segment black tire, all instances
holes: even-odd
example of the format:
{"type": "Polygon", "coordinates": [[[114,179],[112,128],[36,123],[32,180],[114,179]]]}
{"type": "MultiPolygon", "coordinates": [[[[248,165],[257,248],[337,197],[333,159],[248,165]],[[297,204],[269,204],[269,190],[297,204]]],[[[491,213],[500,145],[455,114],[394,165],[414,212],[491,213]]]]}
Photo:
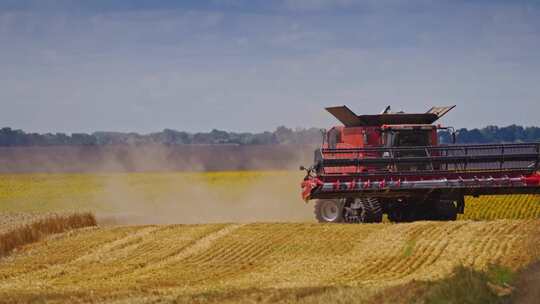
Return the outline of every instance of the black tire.
{"type": "Polygon", "coordinates": [[[454,201],[448,200],[441,200],[437,202],[436,207],[436,218],[437,220],[446,221],[454,221],[457,219],[457,215],[458,211],[456,205],[454,201]]]}
{"type": "Polygon", "coordinates": [[[411,222],[410,216],[410,212],[407,207],[402,206],[398,206],[391,209],[388,213],[388,219],[392,222],[400,223],[405,222],[411,222]]]}
{"type": "Polygon", "coordinates": [[[344,222],[344,200],[336,199],[330,199],[326,200],[318,200],[315,202],[315,206],[314,210],[315,216],[318,222],[323,223],[339,223],[344,222]]]}
{"type": "Polygon", "coordinates": [[[360,201],[362,207],[362,211],[360,217],[360,221],[363,223],[378,223],[382,222],[383,215],[382,208],[382,204],[375,198],[365,198],[360,201]]]}
{"type": "Polygon", "coordinates": [[[435,203],[431,204],[426,204],[425,202],[421,204],[417,203],[414,199],[410,201],[404,202],[398,204],[394,204],[388,211],[388,219],[393,222],[401,223],[406,222],[412,222],[422,220],[437,220],[438,218],[435,203]]]}

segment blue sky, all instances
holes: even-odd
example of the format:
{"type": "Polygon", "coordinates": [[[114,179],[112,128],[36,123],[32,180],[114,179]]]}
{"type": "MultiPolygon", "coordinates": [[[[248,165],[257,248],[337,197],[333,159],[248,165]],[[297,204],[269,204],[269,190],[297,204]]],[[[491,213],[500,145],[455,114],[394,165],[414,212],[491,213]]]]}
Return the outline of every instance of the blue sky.
{"type": "Polygon", "coordinates": [[[2,0],[0,7],[0,125],[41,132],[89,132],[99,130],[150,132],[168,128],[191,131],[205,131],[215,128],[236,131],[274,130],[279,124],[294,127],[326,127],[336,122],[323,110],[324,106],[346,104],[359,113],[376,113],[389,104],[396,110],[423,111],[434,105],[457,104],[457,108],[444,119],[445,124],[457,127],[480,127],[490,124],[540,125],[540,5],[537,1],[317,0],[250,1],[246,0],[179,1],[150,1],[2,0]]]}

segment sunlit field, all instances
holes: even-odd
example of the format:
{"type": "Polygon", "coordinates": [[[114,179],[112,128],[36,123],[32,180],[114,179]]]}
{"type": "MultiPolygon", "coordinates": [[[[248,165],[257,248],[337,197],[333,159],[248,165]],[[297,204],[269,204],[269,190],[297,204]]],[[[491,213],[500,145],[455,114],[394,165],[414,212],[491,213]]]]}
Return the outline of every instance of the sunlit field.
{"type": "MultiPolygon", "coordinates": [[[[404,224],[319,224],[314,222],[312,203],[305,204],[299,196],[302,173],[289,171],[257,172],[236,172],[194,173],[42,174],[2,175],[0,181],[0,256],[0,302],[113,302],[124,303],[160,301],[182,303],[235,303],[239,302],[326,303],[340,299],[345,303],[355,302],[380,303],[390,293],[396,295],[386,303],[407,302],[414,298],[416,290],[427,290],[429,284],[451,278],[453,271],[463,266],[472,271],[485,271],[495,264],[510,272],[518,271],[540,257],[539,197],[530,195],[488,196],[467,199],[466,213],[456,222],[420,222],[404,224]]],[[[489,291],[489,296],[498,297],[489,291]]]]}
{"type": "Polygon", "coordinates": [[[498,220],[493,221],[421,222],[397,225],[387,224],[345,225],[341,224],[289,223],[119,226],[83,229],[62,234],[24,247],[8,258],[0,261],[0,295],[3,301],[73,301],[82,302],[109,301],[144,302],[165,301],[231,303],[239,301],[255,303],[264,298],[272,302],[285,302],[326,303],[337,297],[348,303],[365,299],[384,289],[417,281],[433,281],[448,277],[454,268],[461,265],[482,271],[494,263],[513,271],[525,266],[537,258],[540,227],[538,220],[498,220]]]}
{"type": "MultiPolygon", "coordinates": [[[[302,172],[279,171],[239,171],[234,172],[184,173],[129,173],[107,174],[26,174],[0,175],[0,204],[2,212],[69,211],[91,211],[101,214],[124,214],[162,217],[173,223],[217,221],[313,221],[311,203],[306,206],[300,197],[300,182],[302,178],[302,172]]],[[[528,219],[540,217],[540,196],[530,195],[510,195],[506,196],[482,196],[478,198],[467,197],[465,213],[459,219],[528,219]]]]}
{"type": "Polygon", "coordinates": [[[276,171],[264,172],[240,172],[189,173],[134,173],[102,174],[36,174],[4,175],[0,177],[0,202],[3,212],[93,211],[103,221],[115,218],[125,223],[128,218],[130,223],[198,223],[221,222],[284,221],[313,221],[312,204],[307,205],[300,199],[300,182],[302,178],[301,172],[276,171]]]}

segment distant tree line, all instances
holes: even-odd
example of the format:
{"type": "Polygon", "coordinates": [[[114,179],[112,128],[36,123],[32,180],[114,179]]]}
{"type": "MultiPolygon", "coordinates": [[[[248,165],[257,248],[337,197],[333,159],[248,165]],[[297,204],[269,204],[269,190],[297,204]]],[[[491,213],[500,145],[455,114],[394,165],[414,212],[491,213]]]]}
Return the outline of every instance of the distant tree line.
{"type": "MultiPolygon", "coordinates": [[[[529,142],[540,142],[540,127],[524,127],[516,125],[512,125],[504,127],[489,126],[479,129],[466,129],[464,128],[456,130],[456,139],[457,143],[469,144],[480,143],[506,143],[529,142]]],[[[441,143],[451,143],[452,141],[451,133],[443,131],[444,132],[439,132],[439,138],[441,143]]]]}
{"type": "Polygon", "coordinates": [[[47,146],[70,145],[84,146],[121,145],[143,145],[152,144],[175,145],[187,145],[191,144],[208,145],[226,144],[233,145],[254,145],[277,144],[305,144],[320,143],[322,140],[322,134],[320,129],[313,128],[307,129],[292,129],[281,126],[272,132],[251,133],[247,132],[243,133],[229,132],[218,130],[213,130],[209,132],[190,133],[168,129],[159,132],[147,134],[112,132],[95,132],[91,134],[81,133],[74,133],[70,135],[62,133],[48,133],[44,134],[32,133],[27,133],[21,130],[15,130],[8,127],[0,129],[0,146],[47,146]]]}
{"type": "MultiPolygon", "coordinates": [[[[0,129],[0,146],[55,146],[66,145],[85,146],[120,145],[143,145],[152,144],[175,145],[188,145],[192,144],[207,145],[227,144],[232,145],[256,145],[279,144],[320,144],[322,140],[321,130],[316,128],[302,129],[304,128],[291,129],[280,125],[274,132],[248,133],[250,132],[240,133],[215,130],[208,132],[191,133],[167,129],[160,132],[147,134],[112,132],[95,132],[91,134],[81,133],[74,133],[70,135],[62,133],[48,133],[44,134],[32,133],[27,133],[21,130],[12,129],[8,127],[0,129]]],[[[457,143],[476,143],[527,142],[540,141],[540,127],[525,127],[512,125],[505,127],[490,126],[480,129],[460,129],[456,131],[457,143]]],[[[451,132],[441,131],[438,136],[443,144],[452,142],[451,132]]]]}

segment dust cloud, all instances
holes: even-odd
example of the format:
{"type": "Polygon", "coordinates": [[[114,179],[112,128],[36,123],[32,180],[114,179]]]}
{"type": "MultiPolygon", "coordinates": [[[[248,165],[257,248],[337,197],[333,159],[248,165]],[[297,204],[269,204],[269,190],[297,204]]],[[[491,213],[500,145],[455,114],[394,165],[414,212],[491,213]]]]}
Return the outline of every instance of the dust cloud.
{"type": "Polygon", "coordinates": [[[103,190],[97,199],[109,212],[97,213],[100,223],[141,224],[183,224],[227,222],[240,222],[313,221],[313,206],[305,204],[300,197],[300,183],[304,174],[297,169],[299,164],[307,164],[305,149],[273,150],[263,146],[244,149],[240,147],[225,147],[221,150],[215,146],[195,148],[188,153],[181,153],[182,157],[174,157],[169,147],[156,147],[134,150],[129,156],[129,162],[115,158],[109,158],[100,164],[100,171],[106,172],[112,170],[127,171],[126,166],[146,173],[112,174],[102,176],[103,190]],[[150,168],[158,168],[162,171],[158,173],[147,172],[150,168]],[[280,169],[277,171],[247,171],[245,170],[280,169]],[[230,171],[202,173],[213,169],[230,171]]]}
{"type": "Polygon", "coordinates": [[[0,147],[0,173],[91,173],[110,172],[193,171],[269,170],[286,170],[297,169],[299,164],[309,164],[313,158],[313,146],[305,145],[186,145],[167,146],[155,144],[156,145],[78,146],[0,147]]]}
{"type": "MultiPolygon", "coordinates": [[[[298,165],[308,165],[312,160],[312,147],[279,145],[263,146],[229,146],[225,145],[193,146],[172,146],[151,145],[147,146],[61,147],[20,147],[0,149],[0,167],[3,172],[75,173],[90,174],[97,190],[89,205],[101,224],[182,224],[228,222],[240,222],[313,221],[313,206],[302,201],[300,197],[300,185],[303,175],[298,169],[298,165]]],[[[66,201],[74,198],[65,197],[66,201]]]]}
{"type": "Polygon", "coordinates": [[[141,175],[139,181],[136,176],[122,174],[105,176],[105,188],[98,201],[109,211],[97,213],[99,224],[186,224],[232,222],[270,222],[313,221],[313,206],[302,201],[300,197],[300,183],[302,175],[295,172],[282,171],[278,172],[254,173],[256,177],[246,178],[246,173],[229,172],[207,174],[211,176],[217,174],[217,181],[209,181],[204,178],[190,174],[152,173],[141,175]]]}

